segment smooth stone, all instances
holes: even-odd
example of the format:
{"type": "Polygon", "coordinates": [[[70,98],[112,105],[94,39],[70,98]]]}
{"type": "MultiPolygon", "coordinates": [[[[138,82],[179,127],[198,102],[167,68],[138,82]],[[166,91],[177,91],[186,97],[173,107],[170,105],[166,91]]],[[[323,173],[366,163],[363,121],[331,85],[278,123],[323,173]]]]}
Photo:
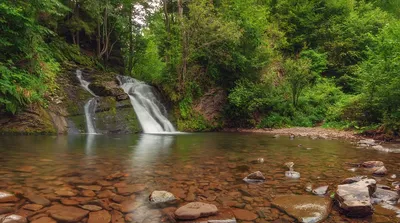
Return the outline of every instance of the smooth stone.
{"type": "Polygon", "coordinates": [[[254,213],[244,209],[233,209],[232,211],[236,219],[246,221],[252,221],[258,218],[258,215],[254,213]]]}
{"type": "Polygon", "coordinates": [[[365,161],[367,162],[363,162],[362,165],[365,168],[369,168],[380,167],[384,166],[384,163],[381,161],[365,161]]]}
{"type": "Polygon", "coordinates": [[[104,190],[106,191],[102,191],[98,193],[97,197],[102,198],[109,198],[115,196],[115,194],[109,190],[104,190]]]}
{"type": "Polygon", "coordinates": [[[14,194],[4,191],[0,191],[0,203],[17,202],[19,200],[14,194]]]}
{"type": "Polygon", "coordinates": [[[77,195],[77,193],[73,191],[69,190],[59,190],[55,191],[56,194],[60,196],[68,197],[72,197],[77,195]]]}
{"type": "Polygon", "coordinates": [[[33,194],[29,194],[24,197],[33,203],[45,206],[49,206],[51,204],[50,200],[47,199],[39,195],[33,194]]]}
{"type": "Polygon", "coordinates": [[[260,171],[256,171],[256,172],[250,174],[242,180],[244,180],[244,181],[249,183],[254,182],[261,182],[265,181],[265,177],[263,175],[260,171]]]}
{"type": "Polygon", "coordinates": [[[392,174],[390,177],[390,178],[395,179],[397,178],[396,174],[392,174]]]}
{"type": "Polygon", "coordinates": [[[150,194],[149,199],[150,203],[155,204],[164,203],[174,201],[176,200],[175,196],[171,193],[166,191],[154,191],[150,194]]]}
{"type": "Polygon", "coordinates": [[[191,220],[196,219],[200,217],[205,217],[217,214],[219,209],[215,206],[216,205],[199,202],[193,202],[185,205],[179,208],[175,211],[175,215],[177,219],[184,220],[191,220]]]}
{"type": "Polygon", "coordinates": [[[287,162],[283,164],[285,165],[283,166],[286,166],[289,170],[293,170],[294,162],[287,162]]]}
{"type": "Polygon", "coordinates": [[[12,207],[0,207],[0,215],[3,214],[9,213],[14,211],[14,208],[12,207]]]}
{"type": "Polygon", "coordinates": [[[1,219],[0,217],[0,220],[2,220],[1,223],[26,223],[28,222],[26,218],[22,216],[14,214],[10,215],[9,215],[1,219]]]}
{"type": "Polygon", "coordinates": [[[23,209],[25,209],[33,211],[37,211],[43,208],[43,205],[37,204],[27,204],[23,206],[23,209]]]}
{"type": "Polygon", "coordinates": [[[121,212],[126,213],[132,212],[137,209],[137,208],[141,206],[140,205],[139,203],[132,200],[128,200],[121,203],[121,212]]]}
{"type": "Polygon", "coordinates": [[[300,177],[300,173],[295,171],[285,171],[285,176],[288,178],[295,179],[299,179],[300,177]]]}
{"type": "Polygon", "coordinates": [[[383,166],[378,168],[374,171],[373,175],[374,174],[375,175],[382,176],[387,174],[387,170],[385,166],[383,166]]]}
{"type": "Polygon", "coordinates": [[[123,187],[118,187],[117,190],[118,194],[125,195],[129,195],[131,194],[140,192],[146,189],[147,187],[145,185],[141,184],[136,184],[132,185],[127,185],[123,187]]]}
{"type": "Polygon", "coordinates": [[[81,185],[79,186],[78,187],[78,188],[88,190],[95,191],[99,191],[103,188],[101,186],[95,185],[81,185]]]}
{"type": "Polygon", "coordinates": [[[330,198],[321,197],[310,195],[285,195],[281,196],[278,196],[272,201],[272,205],[283,211],[293,218],[297,219],[297,221],[307,223],[312,223],[323,222],[327,218],[330,213],[332,206],[332,202],[330,198]]]}
{"type": "Polygon", "coordinates": [[[374,204],[381,203],[385,203],[393,205],[397,204],[398,201],[400,197],[398,193],[397,192],[385,189],[377,188],[373,195],[372,196],[372,200],[374,204]]]}
{"type": "Polygon", "coordinates": [[[353,183],[358,182],[364,179],[368,179],[367,178],[366,176],[357,176],[353,177],[347,178],[340,183],[341,184],[349,184],[353,183]]]}
{"type": "Polygon", "coordinates": [[[95,205],[83,205],[80,207],[86,210],[93,211],[99,211],[103,209],[102,207],[95,205]]]}
{"type": "Polygon", "coordinates": [[[79,208],[71,206],[55,205],[49,208],[48,212],[52,218],[53,218],[59,221],[72,222],[78,222],[88,215],[89,211],[79,208]]]}
{"type": "Polygon", "coordinates": [[[120,212],[115,210],[112,210],[111,213],[111,222],[114,223],[125,223],[124,215],[120,212]]]}
{"type": "Polygon", "coordinates": [[[362,179],[362,180],[348,184],[338,185],[335,195],[335,198],[337,202],[339,207],[343,210],[346,215],[350,217],[364,217],[373,214],[373,209],[370,196],[375,192],[376,188],[376,181],[373,179],[362,179]]]}
{"type": "Polygon", "coordinates": [[[311,191],[316,195],[325,195],[327,193],[329,186],[323,186],[319,187],[311,191]]]}
{"type": "Polygon", "coordinates": [[[42,217],[38,219],[31,222],[32,223],[57,223],[55,220],[49,217],[42,217]]]}
{"type": "Polygon", "coordinates": [[[87,197],[93,197],[97,195],[91,190],[84,190],[82,191],[81,192],[82,196],[87,197]]]}
{"type": "Polygon", "coordinates": [[[88,223],[109,223],[111,220],[111,216],[109,212],[105,210],[101,210],[103,211],[90,212],[89,215],[88,223]]]}

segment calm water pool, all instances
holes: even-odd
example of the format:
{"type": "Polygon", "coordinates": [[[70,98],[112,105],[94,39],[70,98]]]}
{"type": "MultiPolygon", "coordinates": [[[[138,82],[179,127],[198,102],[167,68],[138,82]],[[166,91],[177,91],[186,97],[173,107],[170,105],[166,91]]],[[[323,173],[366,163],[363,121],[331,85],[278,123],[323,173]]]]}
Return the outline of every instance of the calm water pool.
{"type": "MultiPolygon", "coordinates": [[[[0,190],[21,193],[34,193],[51,198],[53,204],[61,202],[55,192],[61,188],[78,192],[67,199],[82,202],[95,198],[80,199],[81,195],[77,185],[97,185],[110,175],[119,172],[126,174],[123,178],[112,180],[113,185],[104,184],[101,190],[108,190],[116,194],[115,184],[142,185],[142,189],[129,197],[139,204],[136,212],[129,218],[134,222],[169,222],[161,208],[150,207],[145,200],[153,190],[165,190],[173,192],[180,199],[179,206],[193,200],[212,203],[221,209],[231,207],[247,209],[261,216],[254,222],[270,222],[284,218],[289,222],[293,219],[271,206],[271,199],[277,194],[309,194],[305,190],[306,185],[321,186],[330,185],[331,192],[337,184],[345,178],[360,175],[372,175],[361,169],[351,170],[347,163],[358,163],[370,160],[382,160],[389,171],[388,177],[376,178],[378,183],[388,185],[397,180],[389,178],[393,173],[400,177],[400,154],[381,153],[377,151],[360,149],[348,142],[333,140],[314,140],[307,138],[296,138],[292,140],[284,136],[277,138],[263,134],[205,133],[199,134],[165,135],[86,135],[62,136],[0,136],[0,190]],[[261,171],[267,179],[264,184],[248,184],[242,181],[245,176],[254,171],[261,171]],[[286,179],[284,163],[290,161],[295,162],[294,169],[302,174],[299,180],[286,179]],[[265,159],[264,163],[250,162],[261,157],[265,159]]],[[[399,219],[391,215],[383,216],[374,216],[364,219],[351,219],[341,216],[335,208],[326,222],[367,222],[389,219],[394,222],[399,219]]],[[[19,210],[19,212],[32,218],[36,213],[19,210]]]]}

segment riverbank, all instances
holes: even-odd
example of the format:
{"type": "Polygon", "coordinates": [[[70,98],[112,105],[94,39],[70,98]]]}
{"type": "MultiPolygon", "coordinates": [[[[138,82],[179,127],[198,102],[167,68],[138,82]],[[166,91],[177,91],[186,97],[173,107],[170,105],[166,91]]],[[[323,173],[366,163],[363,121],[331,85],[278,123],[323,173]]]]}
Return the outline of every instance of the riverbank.
{"type": "Polygon", "coordinates": [[[254,129],[232,128],[228,128],[221,130],[224,132],[231,132],[254,133],[265,133],[277,135],[285,135],[289,136],[290,135],[302,137],[318,138],[327,139],[343,139],[353,141],[365,138],[353,131],[347,131],[317,127],[291,127],[293,128],[270,129],[254,129]]]}

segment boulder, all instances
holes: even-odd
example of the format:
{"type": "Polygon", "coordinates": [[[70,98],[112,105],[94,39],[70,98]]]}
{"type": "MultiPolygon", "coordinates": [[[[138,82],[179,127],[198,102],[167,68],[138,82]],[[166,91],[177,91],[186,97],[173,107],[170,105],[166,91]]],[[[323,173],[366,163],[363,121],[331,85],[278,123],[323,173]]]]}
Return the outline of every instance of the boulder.
{"type": "Polygon", "coordinates": [[[338,205],[348,217],[364,217],[373,214],[373,209],[370,196],[375,192],[376,188],[376,181],[373,179],[363,179],[359,181],[347,184],[338,185],[335,195],[335,199],[338,205]]]}
{"type": "Polygon", "coordinates": [[[149,199],[150,203],[155,204],[157,204],[171,202],[176,200],[175,196],[171,193],[166,191],[154,191],[150,194],[149,199]]]}
{"type": "Polygon", "coordinates": [[[288,178],[295,179],[299,179],[300,177],[300,173],[295,171],[285,171],[285,176],[288,178]]]}
{"type": "Polygon", "coordinates": [[[263,175],[260,171],[256,171],[256,172],[250,174],[242,180],[244,180],[244,181],[249,183],[256,182],[261,182],[265,181],[265,177],[263,175]]]}
{"type": "Polygon", "coordinates": [[[212,204],[210,204],[199,202],[193,202],[185,205],[179,208],[175,211],[175,215],[177,219],[184,220],[191,220],[196,219],[200,217],[205,217],[213,215],[215,215],[219,212],[216,206],[212,204]]]}
{"type": "Polygon", "coordinates": [[[331,210],[332,205],[332,201],[328,198],[315,196],[311,195],[285,195],[281,196],[278,196],[272,201],[272,205],[283,211],[300,222],[311,223],[315,223],[324,221],[328,216],[331,210]]]}

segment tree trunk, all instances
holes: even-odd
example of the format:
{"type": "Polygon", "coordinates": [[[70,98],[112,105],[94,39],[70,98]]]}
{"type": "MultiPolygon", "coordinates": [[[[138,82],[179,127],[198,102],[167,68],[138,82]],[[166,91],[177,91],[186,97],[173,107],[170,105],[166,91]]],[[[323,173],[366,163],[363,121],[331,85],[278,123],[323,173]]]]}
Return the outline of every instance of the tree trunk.
{"type": "Polygon", "coordinates": [[[96,37],[97,47],[97,54],[96,52],[97,57],[100,57],[101,47],[101,25],[99,19],[97,22],[97,33],[96,37]]]}

